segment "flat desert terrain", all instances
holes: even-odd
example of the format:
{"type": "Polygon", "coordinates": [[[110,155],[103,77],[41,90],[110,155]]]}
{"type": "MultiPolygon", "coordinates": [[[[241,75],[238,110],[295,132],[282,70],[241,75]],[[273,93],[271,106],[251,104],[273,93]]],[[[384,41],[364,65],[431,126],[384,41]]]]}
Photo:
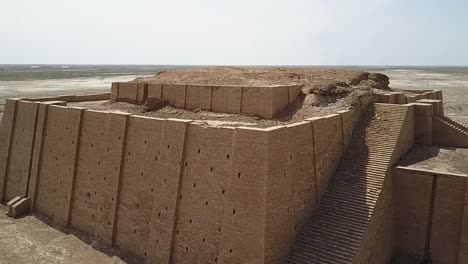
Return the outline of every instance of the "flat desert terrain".
{"type": "Polygon", "coordinates": [[[464,68],[454,69],[428,69],[388,69],[377,71],[390,77],[390,87],[400,89],[412,89],[416,90],[420,89],[441,90],[443,91],[444,101],[444,106],[445,114],[453,119],[465,124],[468,125],[468,69],[464,68]]]}

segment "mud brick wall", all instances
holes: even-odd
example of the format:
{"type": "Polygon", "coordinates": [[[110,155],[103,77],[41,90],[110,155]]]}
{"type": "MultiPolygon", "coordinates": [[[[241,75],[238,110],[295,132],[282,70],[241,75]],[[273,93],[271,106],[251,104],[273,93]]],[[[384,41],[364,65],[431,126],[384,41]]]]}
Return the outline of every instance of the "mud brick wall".
{"type": "Polygon", "coordinates": [[[466,191],[466,175],[448,174],[402,167],[398,167],[393,170],[393,180],[394,184],[393,195],[395,202],[394,210],[395,214],[395,252],[397,257],[409,257],[415,260],[429,259],[436,263],[460,263],[465,253],[463,246],[465,239],[462,232],[464,225],[464,207],[466,191]]]}
{"type": "Polygon", "coordinates": [[[344,151],[344,147],[341,116],[337,114],[333,114],[323,117],[309,119],[313,122],[314,132],[314,140],[316,167],[317,202],[319,202],[327,187],[331,178],[332,177],[344,151]]]}
{"type": "Polygon", "coordinates": [[[416,111],[417,107],[412,104],[408,104],[399,107],[407,107],[408,109],[406,113],[405,119],[399,135],[396,148],[393,155],[391,164],[395,164],[398,160],[401,157],[409,151],[414,145],[416,141],[416,133],[417,125],[416,121],[419,113],[416,111]]]}
{"type": "Polygon", "coordinates": [[[9,200],[18,195],[27,195],[27,184],[32,152],[38,107],[38,104],[21,101],[17,103],[15,123],[12,133],[10,145],[9,165],[6,171],[4,189],[5,187],[4,199],[9,200]]]}
{"type": "Polygon", "coordinates": [[[393,191],[395,216],[395,241],[394,245],[395,254],[400,257],[409,257],[416,260],[422,260],[423,258],[426,245],[426,236],[429,219],[428,218],[431,205],[432,177],[424,175],[410,175],[405,171],[396,169],[392,172],[393,182],[393,191]]]}
{"type": "Polygon", "coordinates": [[[434,262],[457,263],[458,256],[460,248],[460,236],[463,217],[463,211],[466,183],[466,177],[462,177],[446,175],[441,175],[437,177],[437,187],[435,191],[435,197],[433,207],[433,211],[430,248],[431,256],[434,262]]]}
{"type": "Polygon", "coordinates": [[[468,137],[467,133],[459,129],[448,124],[442,120],[438,118],[432,118],[433,143],[444,146],[453,147],[457,147],[468,148],[468,137]]]}
{"type": "Polygon", "coordinates": [[[96,101],[106,100],[110,100],[111,93],[102,93],[100,94],[78,95],[62,95],[49,97],[31,98],[23,98],[23,100],[34,102],[47,102],[54,101],[75,102],[96,101]]]}
{"type": "Polygon", "coordinates": [[[467,184],[465,188],[465,196],[463,208],[463,216],[461,232],[460,237],[460,241],[458,263],[467,263],[468,261],[468,181],[467,179],[467,184]]]}
{"type": "MultiPolygon", "coordinates": [[[[394,215],[394,199],[398,200],[393,192],[394,186],[394,180],[390,177],[386,177],[376,205],[371,216],[368,228],[365,235],[362,240],[358,253],[354,258],[353,263],[387,263],[391,260],[394,250],[395,232],[398,232],[393,215],[394,215]]],[[[393,153],[391,164],[393,164],[413,146],[415,137],[414,130],[414,106],[410,104],[402,106],[395,106],[395,111],[402,111],[404,106],[407,108],[404,122],[401,128],[397,143],[393,153]]]]}
{"type": "Polygon", "coordinates": [[[443,99],[442,95],[442,91],[438,90],[419,90],[421,91],[415,90],[405,90],[405,91],[418,94],[414,95],[407,95],[402,92],[391,92],[383,94],[378,95],[378,103],[397,104],[404,104],[411,103],[415,102],[419,100],[429,99],[434,100],[438,100],[442,101],[443,99]]]}
{"type": "Polygon", "coordinates": [[[3,171],[0,183],[8,194],[3,200],[17,195],[30,197],[35,212],[49,217],[60,225],[71,227],[92,235],[106,245],[119,247],[153,263],[190,263],[194,261],[208,263],[282,263],[305,220],[310,217],[331,177],[350,137],[350,132],[358,118],[358,111],[344,111],[339,114],[309,120],[286,126],[271,127],[266,129],[242,127],[237,128],[204,126],[187,120],[162,119],[88,110],[55,105],[63,102],[31,103],[9,99],[0,132],[2,149],[0,164],[3,171]],[[20,136],[30,138],[21,142],[21,147],[11,144],[20,136]],[[21,173],[15,172],[21,165],[21,173]]]}
{"type": "Polygon", "coordinates": [[[432,105],[428,104],[417,103],[413,103],[414,107],[415,117],[415,140],[417,144],[431,145],[433,142],[433,109],[432,105]]]}
{"type": "Polygon", "coordinates": [[[126,137],[126,141],[125,154],[123,152],[124,162],[121,168],[122,174],[121,181],[119,202],[116,207],[115,235],[114,240],[116,246],[126,249],[135,254],[143,256],[147,253],[147,247],[151,225],[154,197],[154,193],[165,185],[164,176],[160,171],[160,166],[158,166],[160,161],[164,120],[160,119],[138,118],[131,116],[128,121],[128,129],[126,137]]]}
{"type": "Polygon", "coordinates": [[[153,97],[167,100],[172,105],[178,108],[194,110],[198,108],[215,112],[234,113],[240,113],[248,115],[260,116],[266,118],[271,118],[290,104],[294,102],[301,91],[302,86],[297,85],[285,86],[250,87],[236,86],[213,86],[191,85],[157,84],[133,83],[112,83],[111,102],[122,101],[137,104],[143,104],[148,97],[153,97]]]}
{"type": "Polygon", "coordinates": [[[47,114],[47,122],[44,123],[44,118],[41,113],[41,119],[43,131],[40,135],[42,143],[41,156],[41,165],[38,169],[36,176],[41,174],[41,177],[31,181],[30,189],[34,189],[31,196],[36,211],[52,218],[59,224],[64,225],[68,225],[69,209],[72,196],[73,175],[74,171],[79,129],[81,119],[82,109],[73,109],[61,106],[49,106],[47,114]]]}
{"type": "Polygon", "coordinates": [[[0,127],[0,200],[5,201],[5,182],[7,175],[8,165],[9,161],[9,157],[11,146],[12,133],[13,133],[16,112],[17,100],[13,100],[7,99],[5,103],[5,107],[2,119],[2,123],[0,127]]]}
{"type": "Polygon", "coordinates": [[[317,195],[316,184],[313,122],[302,122],[284,127],[271,128],[268,139],[271,143],[268,152],[266,215],[266,227],[265,248],[274,250],[266,250],[265,263],[281,263],[293,242],[295,237],[300,230],[305,221],[310,217],[317,204],[317,195]]]}

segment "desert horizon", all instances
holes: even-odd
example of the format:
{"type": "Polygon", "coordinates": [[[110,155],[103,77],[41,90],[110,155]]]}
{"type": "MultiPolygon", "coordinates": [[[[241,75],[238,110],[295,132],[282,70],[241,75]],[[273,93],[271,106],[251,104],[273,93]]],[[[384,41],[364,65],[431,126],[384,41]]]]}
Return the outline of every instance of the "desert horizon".
{"type": "Polygon", "coordinates": [[[162,71],[198,68],[223,67],[259,68],[263,67],[270,68],[280,67],[291,68],[315,68],[359,70],[373,72],[380,72],[390,77],[390,87],[398,89],[405,89],[414,90],[420,89],[443,90],[445,99],[446,114],[458,121],[468,125],[468,106],[465,102],[468,98],[468,67],[460,66],[348,66],[344,65],[338,66],[267,66],[263,65],[251,66],[206,66],[200,65],[196,66],[180,65],[111,65],[42,64],[0,64],[0,87],[0,115],[2,111],[5,99],[11,97],[39,97],[78,93],[83,94],[89,94],[105,92],[109,91],[112,82],[130,81],[142,77],[148,77],[162,71]]]}

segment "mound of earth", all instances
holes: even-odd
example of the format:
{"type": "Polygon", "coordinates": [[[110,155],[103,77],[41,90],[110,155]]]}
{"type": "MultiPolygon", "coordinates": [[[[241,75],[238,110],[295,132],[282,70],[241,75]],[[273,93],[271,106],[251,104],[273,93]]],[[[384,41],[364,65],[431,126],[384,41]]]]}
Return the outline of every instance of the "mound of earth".
{"type": "Polygon", "coordinates": [[[360,71],[329,69],[307,68],[271,67],[211,67],[209,68],[201,68],[182,70],[163,71],[154,76],[146,78],[140,78],[136,80],[140,82],[172,84],[190,84],[213,85],[239,85],[254,86],[277,85],[284,85],[299,84],[304,86],[303,91],[306,93],[313,93],[319,95],[332,95],[348,93],[354,88],[363,88],[367,89],[372,88],[389,90],[389,78],[385,75],[377,73],[369,73],[360,71]]]}

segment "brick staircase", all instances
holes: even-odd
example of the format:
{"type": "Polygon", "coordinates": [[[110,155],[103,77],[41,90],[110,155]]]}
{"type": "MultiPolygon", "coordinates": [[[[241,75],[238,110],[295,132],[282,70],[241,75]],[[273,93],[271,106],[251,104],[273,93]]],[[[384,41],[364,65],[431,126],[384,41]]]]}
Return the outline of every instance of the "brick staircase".
{"type": "Polygon", "coordinates": [[[466,135],[468,135],[468,127],[462,124],[443,115],[442,115],[434,117],[449,126],[457,130],[466,135]]]}
{"type": "Polygon", "coordinates": [[[311,218],[306,222],[297,238],[293,249],[286,262],[292,264],[315,263],[353,263],[353,259],[358,252],[362,241],[367,229],[382,188],[387,171],[390,167],[393,153],[407,112],[406,108],[397,108],[386,105],[376,105],[361,120],[354,132],[354,138],[350,150],[343,158],[331,183],[322,199],[319,207],[311,218]]]}

